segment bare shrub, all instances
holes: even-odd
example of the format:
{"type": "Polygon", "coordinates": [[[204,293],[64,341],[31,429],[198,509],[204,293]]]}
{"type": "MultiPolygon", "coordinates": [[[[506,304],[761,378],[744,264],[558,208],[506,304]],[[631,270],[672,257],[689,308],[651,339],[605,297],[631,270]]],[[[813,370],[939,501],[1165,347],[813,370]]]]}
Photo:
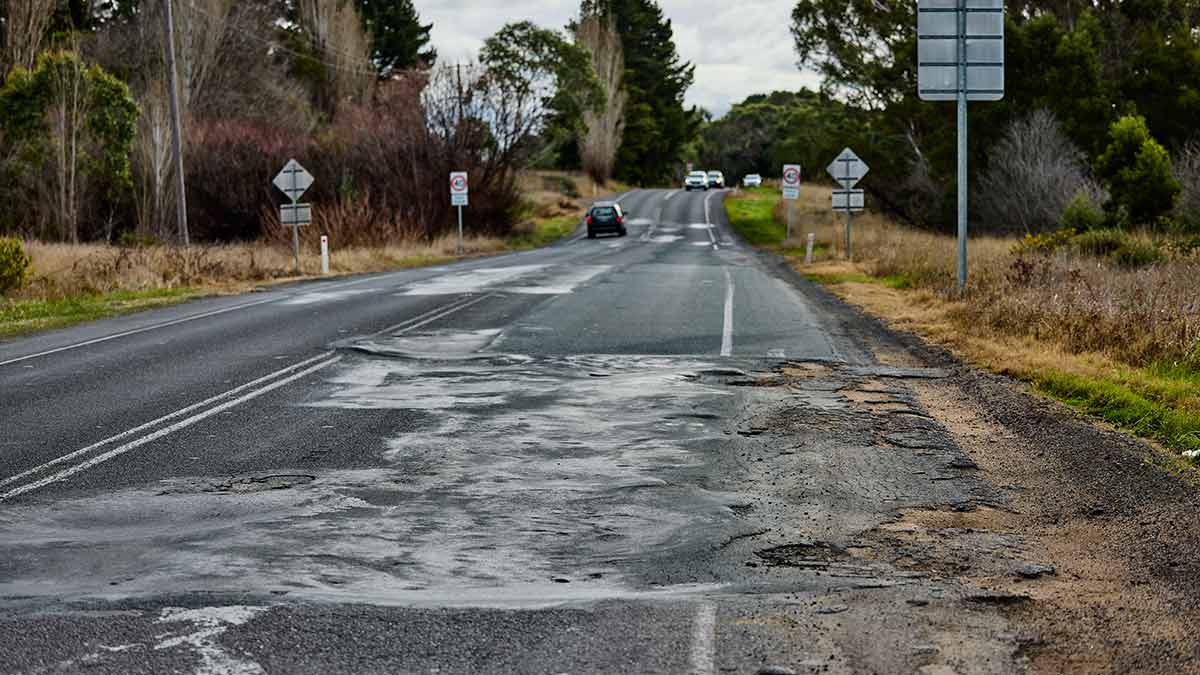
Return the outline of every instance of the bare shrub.
{"type": "Polygon", "coordinates": [[[1200,140],[1192,140],[1177,151],[1173,169],[1175,177],[1182,184],[1182,192],[1175,206],[1175,220],[1185,229],[1194,233],[1200,233],[1200,140]]]}
{"type": "Polygon", "coordinates": [[[297,4],[301,25],[308,35],[315,54],[328,67],[327,78],[317,93],[319,107],[333,113],[341,102],[350,100],[359,101],[366,94],[375,75],[370,60],[370,44],[352,0],[300,0],[297,4]]]}
{"type": "Polygon", "coordinates": [[[0,82],[11,67],[17,66],[31,69],[42,50],[45,37],[57,4],[56,0],[7,0],[4,4],[4,21],[0,23],[0,82]]]}
{"type": "Polygon", "coordinates": [[[1083,154],[1064,133],[1053,114],[1045,110],[1038,110],[1011,122],[1003,137],[989,153],[989,163],[977,186],[974,202],[986,228],[993,231],[1035,233],[1055,228],[1064,209],[1077,195],[1085,194],[1095,205],[1103,201],[1101,188],[1092,180],[1083,154]]]}
{"type": "Polygon", "coordinates": [[[613,172],[616,155],[623,137],[627,96],[624,86],[625,60],[621,39],[616,27],[615,16],[604,17],[594,13],[581,19],[575,31],[576,42],[590,50],[594,70],[606,97],[605,105],[599,110],[585,109],[583,115],[585,132],[579,140],[580,151],[583,168],[593,179],[602,184],[610,178],[613,172]]]}

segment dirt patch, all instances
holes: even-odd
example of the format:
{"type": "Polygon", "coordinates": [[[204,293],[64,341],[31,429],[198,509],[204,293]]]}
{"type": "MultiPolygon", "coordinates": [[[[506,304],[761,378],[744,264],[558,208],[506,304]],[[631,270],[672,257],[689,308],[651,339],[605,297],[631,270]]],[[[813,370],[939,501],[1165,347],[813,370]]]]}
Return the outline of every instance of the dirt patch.
{"type": "Polygon", "coordinates": [[[1200,619],[1194,592],[1183,592],[1145,563],[1147,558],[1193,555],[1198,543],[1185,532],[1169,542],[1154,531],[1167,512],[1194,521],[1194,511],[1178,512],[1193,501],[1173,488],[1174,479],[1164,474],[1125,475],[1123,465],[1138,463],[1136,455],[1125,455],[1123,460],[1106,462],[1101,447],[1093,446],[1092,461],[1107,465],[1108,480],[1082,486],[1070,472],[1090,440],[1117,441],[1116,436],[1091,429],[1091,434],[1078,432],[1088,428],[1064,411],[1050,411],[1018,392],[1007,392],[1010,404],[1025,404],[1024,417],[1041,422],[1040,431],[1056,431],[1058,444],[1026,429],[1014,429],[996,419],[994,395],[1006,393],[997,381],[983,383],[992,396],[986,408],[957,382],[917,382],[912,387],[920,403],[939,420],[980,467],[985,478],[1010,494],[1011,510],[980,509],[969,513],[931,512],[910,513],[884,529],[900,539],[915,540],[937,532],[983,532],[995,536],[1016,536],[1027,556],[1049,563],[1044,567],[1005,567],[967,560],[959,572],[965,580],[989,592],[1027,596],[1030,600],[1010,607],[1014,619],[1033,628],[1041,639],[1027,648],[1034,669],[1041,672],[1200,672],[1200,651],[1190,628],[1200,619]],[[1109,499],[1108,490],[1125,481],[1124,491],[1143,489],[1154,515],[1143,507],[1129,508],[1119,499],[1109,499]],[[1056,412],[1058,422],[1044,413],[1056,412]]]}

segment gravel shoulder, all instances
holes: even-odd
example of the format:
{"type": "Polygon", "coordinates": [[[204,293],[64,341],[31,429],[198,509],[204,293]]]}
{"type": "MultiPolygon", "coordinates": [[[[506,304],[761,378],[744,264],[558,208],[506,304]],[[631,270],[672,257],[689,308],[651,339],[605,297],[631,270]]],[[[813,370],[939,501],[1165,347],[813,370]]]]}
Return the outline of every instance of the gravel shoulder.
{"type": "Polygon", "coordinates": [[[967,366],[952,354],[913,335],[892,330],[882,321],[840,301],[826,290],[800,279],[782,262],[780,272],[857,334],[881,362],[899,367],[943,369],[949,377],[911,383],[913,396],[978,467],[978,478],[1003,497],[996,505],[963,512],[920,509],[899,511],[897,519],[873,533],[898,566],[954,578],[967,585],[1021,599],[1006,606],[1003,613],[1026,634],[1021,650],[1033,672],[1200,672],[1200,644],[1194,638],[1194,627],[1200,619],[1200,595],[1194,582],[1200,567],[1200,526],[1195,518],[1200,497],[1190,476],[1181,474],[1167,452],[1099,425],[1062,405],[1031,394],[1026,385],[967,366]],[[1014,545],[1035,563],[1013,573],[997,569],[997,561],[1014,545]]]}

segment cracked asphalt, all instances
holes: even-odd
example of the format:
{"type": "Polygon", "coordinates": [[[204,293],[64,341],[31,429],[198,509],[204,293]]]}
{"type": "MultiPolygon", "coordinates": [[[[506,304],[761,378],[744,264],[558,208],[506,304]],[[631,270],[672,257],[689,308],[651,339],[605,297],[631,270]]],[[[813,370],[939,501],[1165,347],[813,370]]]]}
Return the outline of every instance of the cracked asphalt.
{"type": "MultiPolygon", "coordinates": [[[[643,190],[623,195],[630,236],[593,240],[576,237],[547,249],[420,270],[304,284],[127,317],[0,344],[0,401],[6,433],[0,451],[0,672],[131,673],[529,672],[964,673],[1054,672],[1049,645],[1073,636],[1070,623],[1057,636],[1033,617],[1064,563],[1028,526],[992,522],[1025,509],[1026,489],[992,471],[988,451],[969,442],[953,400],[975,376],[956,362],[888,331],[742,243],[728,228],[719,193],[643,190]]],[[[1170,645],[1133,664],[1169,672],[1194,661],[1196,647],[1163,637],[1170,645]]],[[[1002,388],[970,396],[1030,407],[1019,392],[1002,388]]]]}

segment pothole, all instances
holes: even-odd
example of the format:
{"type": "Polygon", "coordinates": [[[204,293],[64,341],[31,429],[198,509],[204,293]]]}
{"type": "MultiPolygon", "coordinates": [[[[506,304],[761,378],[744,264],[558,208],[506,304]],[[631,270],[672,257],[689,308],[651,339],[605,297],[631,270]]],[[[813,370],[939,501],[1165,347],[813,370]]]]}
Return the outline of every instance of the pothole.
{"type": "Polygon", "coordinates": [[[244,494],[288,489],[312,483],[315,479],[314,475],[300,474],[271,474],[267,475],[233,477],[225,479],[184,479],[172,482],[157,494],[163,495],[197,493],[244,494]]]}
{"type": "Polygon", "coordinates": [[[804,542],[782,545],[756,551],[754,554],[770,566],[806,567],[822,567],[845,559],[850,555],[846,549],[838,545],[825,542],[804,542]]]}

